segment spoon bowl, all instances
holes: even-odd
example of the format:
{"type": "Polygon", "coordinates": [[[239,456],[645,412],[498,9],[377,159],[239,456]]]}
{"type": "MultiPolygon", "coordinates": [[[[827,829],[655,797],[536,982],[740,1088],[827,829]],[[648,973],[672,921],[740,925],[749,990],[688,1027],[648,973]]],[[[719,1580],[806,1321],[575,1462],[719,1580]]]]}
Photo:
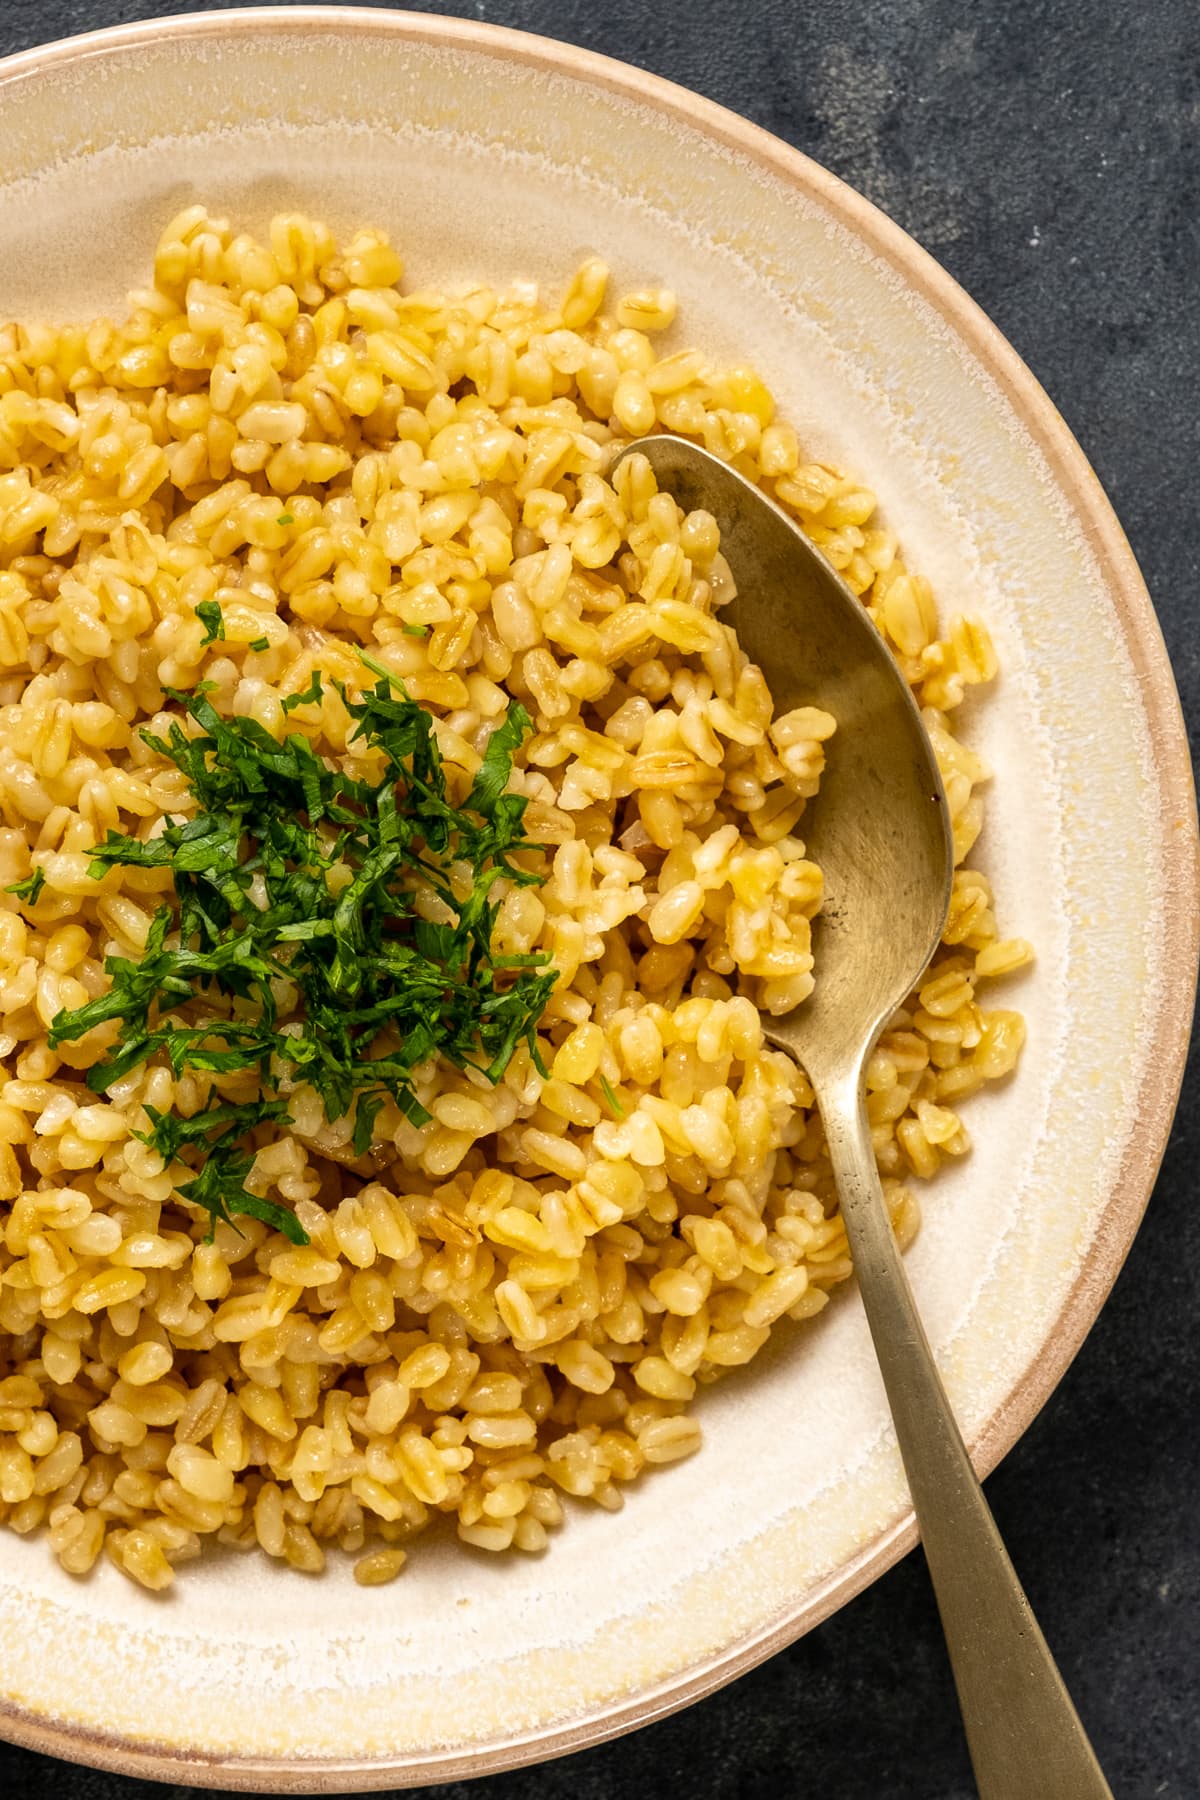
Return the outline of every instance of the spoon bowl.
{"type": "Polygon", "coordinates": [[[824,899],[812,935],[819,981],[813,994],[800,1008],[767,1024],[768,1037],[797,1056],[814,1082],[875,1039],[925,970],[943,934],[953,878],[953,847],[943,782],[914,697],[867,613],[820,552],[773,501],[709,452],[683,439],[662,435],[639,440],[622,455],[642,454],[685,512],[703,508],[714,515],[738,592],[719,616],[736,630],[741,648],[765,672],[778,713],[811,704],[833,715],[838,729],[828,744],[819,798],[803,815],[798,830],[824,877],[824,899]]]}
{"type": "Polygon", "coordinates": [[[765,676],[778,712],[815,704],[837,721],[818,798],[800,819],[806,847],[825,874],[825,900],[814,937],[816,991],[794,1011],[763,1023],[769,1041],[797,1057],[814,1087],[860,1291],[888,1398],[946,1638],[981,1800],[1112,1800],[1110,1790],[1000,1538],[948,1401],[904,1272],[878,1174],[865,1102],[865,1064],[884,1025],[918,982],[942,936],[950,895],[955,855],[946,800],[933,750],[908,685],[861,604],[818,550],[776,505],[716,457],[687,441],[662,434],[632,443],[616,461],[640,453],[686,513],[703,508],[715,517],[738,594],[722,615],[765,676]]]}

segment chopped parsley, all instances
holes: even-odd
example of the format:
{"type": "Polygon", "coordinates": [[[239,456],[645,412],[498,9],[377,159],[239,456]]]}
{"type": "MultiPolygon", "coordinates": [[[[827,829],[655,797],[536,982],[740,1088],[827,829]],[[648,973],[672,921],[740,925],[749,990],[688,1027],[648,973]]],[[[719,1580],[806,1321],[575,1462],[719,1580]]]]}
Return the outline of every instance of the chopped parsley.
{"type": "Polygon", "coordinates": [[[282,526],[288,526],[294,523],[294,517],[290,513],[284,512],[278,516],[277,523],[282,526]]]}
{"type": "Polygon", "coordinates": [[[323,696],[322,676],[320,671],[314,669],[307,689],[287,696],[282,700],[282,709],[287,715],[302,705],[319,703],[323,696]]]}
{"type": "Polygon", "coordinates": [[[606,1101],[615,1118],[619,1120],[625,1118],[625,1110],[607,1077],[600,1075],[599,1084],[606,1101]]]}
{"type": "Polygon", "coordinates": [[[202,601],[195,607],[196,615],[204,625],[206,634],[201,641],[201,649],[216,641],[225,639],[225,627],[222,609],[216,601],[202,601]]]}
{"type": "Polygon", "coordinates": [[[269,649],[269,639],[264,635],[249,642],[248,647],[252,651],[260,652],[269,649]]]}
{"type": "MultiPolygon", "coordinates": [[[[97,880],[113,865],[171,870],[177,905],[158,909],[141,959],[108,958],[109,991],[52,1021],[50,1044],[74,1041],[108,1020],[122,1020],[122,1036],[86,1080],[99,1093],[151,1058],[163,1058],[178,1079],[186,1072],[221,1079],[252,1072],[258,1092],[233,1101],[214,1088],[205,1107],[190,1117],[146,1108],[150,1128],[140,1135],[169,1164],[183,1161],[194,1175],[177,1192],[219,1221],[250,1213],[299,1243],[308,1241],[294,1213],[247,1191],[256,1128],[287,1123],[289,1087],[311,1083],[331,1121],[352,1117],[354,1152],[369,1150],[378,1114],[389,1099],[418,1127],[430,1119],[415,1092],[414,1071],[435,1056],[499,1082],[517,1045],[526,1043],[540,1068],[535,1028],[557,978],[542,955],[494,955],[495,882],[536,885],[545,878],[513,858],[535,847],[521,835],[525,798],[508,792],[514,754],[530,729],[530,718],[516,701],[492,737],[463,804],[451,801],[430,715],[381,667],[365,658],[379,682],[357,700],[335,684],[355,724],[351,740],[383,758],[378,782],[351,776],[319,755],[298,731],[278,742],[252,718],[219,716],[204,684],[192,693],[166,691],[200,730],[190,737],[175,720],[165,740],[146,731],[144,740],[185,774],[197,809],[147,841],[111,831],[94,850],[89,872],[97,880]]],[[[308,691],[288,698],[297,706],[322,697],[321,676],[315,671],[308,691]]]]}
{"type": "Polygon", "coordinates": [[[38,867],[26,879],[7,885],[4,891],[13,894],[29,905],[35,905],[45,883],[45,874],[42,868],[38,867]]]}
{"type": "Polygon", "coordinates": [[[412,637],[423,638],[427,636],[429,629],[427,625],[419,624],[403,624],[401,628],[403,633],[412,637]]]}

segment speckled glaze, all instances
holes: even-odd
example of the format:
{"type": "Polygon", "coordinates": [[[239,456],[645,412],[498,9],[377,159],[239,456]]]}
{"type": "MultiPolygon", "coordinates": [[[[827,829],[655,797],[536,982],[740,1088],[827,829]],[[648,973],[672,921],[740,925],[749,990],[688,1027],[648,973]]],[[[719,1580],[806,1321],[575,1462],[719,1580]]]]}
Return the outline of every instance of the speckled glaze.
{"type": "MultiPolygon", "coordinates": [[[[970,715],[969,735],[998,771],[983,846],[1005,928],[1036,940],[1039,964],[1007,990],[1029,1017],[1030,1042],[1017,1080],[966,1108],[975,1154],[931,1186],[910,1272],[953,1399],[982,1471],[1010,1447],[1059,1379],[1103,1302],[1141,1215],[1167,1134],[1187,1040],[1196,965],[1196,831],[1190,765],[1171,674],[1151,606],[1116,521],[1067,429],[1014,353],[944,273],[868,204],[772,137],[667,83],[561,45],[465,22],[373,11],[291,8],[140,24],[30,53],[0,66],[0,316],[76,317],[114,306],[143,275],[160,223],[191,199],[258,224],[282,204],[321,213],[333,227],[385,222],[419,284],[468,275],[562,280],[583,251],[600,251],[620,281],[665,280],[681,295],[677,337],[755,362],[814,451],[842,462],[876,488],[912,565],[930,576],[946,610],[969,604],[988,616],[1004,665],[998,689],[970,715]]],[[[642,1484],[619,1517],[579,1510],[540,1560],[495,1561],[446,1541],[421,1546],[397,1587],[360,1591],[340,1567],[314,1583],[250,1558],[206,1559],[167,1600],[137,1592],[107,1565],[81,1585],[53,1566],[43,1545],[0,1533],[0,1637],[0,1732],[40,1750],[179,1783],[308,1792],[408,1785],[537,1760],[639,1725],[712,1689],[814,1625],[894,1561],[914,1536],[905,1488],[861,1311],[848,1294],[818,1322],[703,1397],[704,1453],[642,1484]]]]}

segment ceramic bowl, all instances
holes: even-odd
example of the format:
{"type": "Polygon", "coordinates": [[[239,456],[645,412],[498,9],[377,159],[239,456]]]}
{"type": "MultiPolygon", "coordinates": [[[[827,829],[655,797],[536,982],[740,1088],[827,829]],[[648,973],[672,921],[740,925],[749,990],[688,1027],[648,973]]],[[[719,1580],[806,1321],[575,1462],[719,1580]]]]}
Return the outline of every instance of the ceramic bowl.
{"type": "MultiPolygon", "coordinates": [[[[62,319],[114,308],[145,273],[160,224],[195,199],[256,226],[281,206],[308,209],[339,229],[371,221],[391,228],[415,284],[471,275],[561,282],[586,251],[603,253],[618,282],[667,282],[681,297],[676,337],[756,364],[811,448],[861,475],[947,610],[970,605],[988,618],[1004,668],[995,691],[969,714],[969,736],[996,768],[982,853],[1006,929],[1035,941],[1039,960],[1010,994],[1027,1015],[1030,1040],[1016,1080],[968,1106],[974,1153],[931,1185],[909,1270],[959,1418],[984,1472],[1010,1447],[1052,1390],[1097,1314],[1136,1228],[1162,1152],[1183,1064],[1196,962],[1196,834],[1190,767],[1173,680],[1146,590],[1099,485],[1051,404],[999,334],[929,257],[862,199],[779,141],[666,82],[571,48],[481,25],[370,10],[282,8],[131,26],[27,53],[0,67],[0,315],[62,319]]],[[[215,1557],[191,1568],[166,1601],[138,1591],[106,1564],[81,1584],[57,1569],[44,1545],[0,1532],[0,1642],[0,1731],[40,1750],[175,1782],[310,1792],[429,1782],[545,1758],[646,1722],[713,1689],[812,1627],[895,1561],[915,1537],[907,1495],[859,1304],[850,1291],[815,1324],[703,1399],[704,1452],[641,1485],[618,1516],[580,1509],[541,1559],[490,1560],[448,1542],[415,1555],[397,1587],[364,1592],[339,1568],[316,1581],[284,1574],[263,1559],[215,1557]]]]}

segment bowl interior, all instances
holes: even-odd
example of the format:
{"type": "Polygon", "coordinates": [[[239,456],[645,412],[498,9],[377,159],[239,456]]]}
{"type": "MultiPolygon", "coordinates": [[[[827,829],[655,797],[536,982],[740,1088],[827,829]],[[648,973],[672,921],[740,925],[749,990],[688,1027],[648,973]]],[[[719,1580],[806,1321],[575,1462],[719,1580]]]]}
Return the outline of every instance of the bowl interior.
{"type": "MultiPolygon", "coordinates": [[[[975,1151],[929,1189],[909,1269],[959,1417],[985,1463],[1000,1454],[1045,1398],[1100,1305],[1144,1203],[1170,1115],[1189,1006],[1194,952],[1170,900],[1190,892],[1193,829],[1185,751],[1161,640],[1103,498],[1032,380],[921,253],[837,184],[714,108],[598,59],[452,21],[290,10],[130,28],[91,48],[18,59],[0,77],[7,159],[0,180],[0,315],[64,319],[116,308],[146,271],[160,224],[195,199],[254,228],[283,207],[318,213],[334,228],[386,224],[416,285],[476,277],[563,283],[585,252],[604,255],[618,283],[666,282],[681,298],[673,339],[755,364],[812,451],[847,466],[877,491],[911,566],[931,577],[943,611],[979,610],[993,628],[1003,667],[999,684],[971,713],[968,736],[996,768],[979,859],[994,883],[1002,926],[1036,942],[1037,967],[1008,990],[1029,1021],[1029,1042],[1017,1079],[965,1109],[975,1151]]],[[[704,1453],[632,1492],[621,1517],[578,1510],[543,1559],[493,1562],[450,1541],[416,1553],[398,1588],[363,1592],[338,1568],[318,1583],[283,1578],[257,1559],[209,1559],[162,1603],[104,1567],[84,1586],[55,1568],[43,1546],[0,1533],[0,1620],[24,1651],[0,1672],[9,1733],[73,1755],[194,1781],[302,1787],[395,1784],[575,1746],[700,1692],[829,1611],[902,1548],[908,1502],[863,1319],[853,1295],[703,1401],[704,1453]]]]}

